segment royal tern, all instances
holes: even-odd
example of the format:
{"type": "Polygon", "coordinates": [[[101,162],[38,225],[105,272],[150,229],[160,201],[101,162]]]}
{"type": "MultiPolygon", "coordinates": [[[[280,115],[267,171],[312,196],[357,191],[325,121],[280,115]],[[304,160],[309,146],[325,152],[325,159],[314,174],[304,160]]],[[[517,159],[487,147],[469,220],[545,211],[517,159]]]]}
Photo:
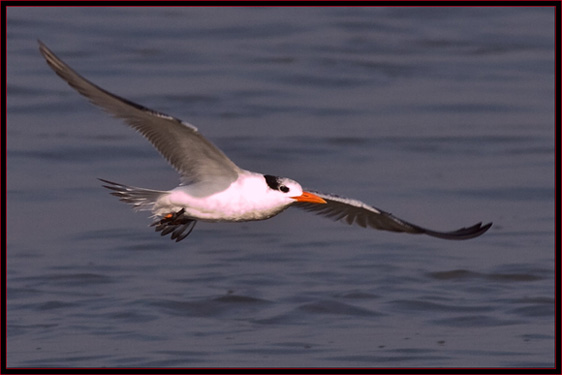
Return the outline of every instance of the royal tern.
{"type": "Polygon", "coordinates": [[[398,218],[389,213],[356,200],[314,191],[304,191],[300,184],[291,179],[252,172],[239,168],[220,150],[199,133],[196,127],[174,117],[155,111],[106,91],[81,76],[39,41],[39,50],[50,67],[73,88],[92,102],[116,117],[123,119],[127,124],[147,138],[153,145],[181,175],[180,186],[168,191],[153,190],[129,186],[100,179],[113,194],[136,209],[152,211],[155,222],[151,224],[162,235],[170,234],[173,240],[180,241],[190,234],[197,221],[214,222],[236,222],[268,219],[278,214],[292,205],[336,220],[387,231],[422,234],[445,239],[462,240],[480,236],[490,228],[492,223],[475,225],[449,232],[440,232],[426,229],[398,218]]]}

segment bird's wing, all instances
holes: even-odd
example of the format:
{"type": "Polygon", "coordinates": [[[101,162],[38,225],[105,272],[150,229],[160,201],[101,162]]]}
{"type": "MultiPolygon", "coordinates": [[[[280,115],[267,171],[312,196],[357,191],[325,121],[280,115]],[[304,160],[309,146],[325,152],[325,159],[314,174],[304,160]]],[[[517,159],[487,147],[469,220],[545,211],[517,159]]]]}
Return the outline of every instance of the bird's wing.
{"type": "Polygon", "coordinates": [[[59,58],[39,40],[39,49],[49,66],[74,89],[94,103],[113,115],[126,121],[126,123],[146,137],[154,146],[175,168],[181,175],[181,179],[184,184],[208,182],[215,185],[220,185],[225,188],[233,181],[237,179],[240,169],[220,150],[199,133],[196,127],[171,116],[150,109],[113,94],[99,87],[81,76],[59,58]]]}
{"type": "Polygon", "coordinates": [[[481,235],[491,227],[492,223],[485,224],[479,223],[467,228],[463,228],[449,232],[440,232],[427,229],[410,223],[396,217],[389,213],[368,205],[360,201],[352,199],[340,197],[336,195],[320,193],[315,191],[310,191],[324,199],[327,203],[321,204],[302,202],[296,202],[292,205],[335,220],[345,220],[349,225],[356,224],[364,228],[370,227],[375,229],[416,234],[425,234],[444,239],[461,240],[473,238],[481,235]]]}

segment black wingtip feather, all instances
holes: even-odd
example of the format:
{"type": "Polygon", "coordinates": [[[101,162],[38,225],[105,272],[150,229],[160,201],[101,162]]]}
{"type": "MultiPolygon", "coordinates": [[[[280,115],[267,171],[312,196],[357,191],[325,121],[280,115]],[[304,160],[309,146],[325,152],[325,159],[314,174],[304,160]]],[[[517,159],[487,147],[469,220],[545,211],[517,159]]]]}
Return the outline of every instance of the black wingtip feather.
{"type": "Polygon", "coordinates": [[[444,239],[457,240],[462,240],[474,238],[479,236],[483,234],[490,229],[493,224],[492,222],[484,225],[480,222],[468,228],[461,228],[455,231],[449,232],[438,232],[430,230],[423,229],[423,233],[431,236],[444,239]]]}

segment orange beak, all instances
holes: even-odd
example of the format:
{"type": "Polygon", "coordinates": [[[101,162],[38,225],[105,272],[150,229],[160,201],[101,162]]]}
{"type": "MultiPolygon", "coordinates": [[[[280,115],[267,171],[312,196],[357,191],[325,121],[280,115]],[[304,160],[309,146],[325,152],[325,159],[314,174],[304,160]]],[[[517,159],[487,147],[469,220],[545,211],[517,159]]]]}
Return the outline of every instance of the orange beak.
{"type": "Polygon", "coordinates": [[[307,192],[303,192],[302,195],[296,197],[292,197],[290,198],[294,199],[299,202],[308,202],[313,203],[324,204],[328,203],[325,200],[318,196],[314,194],[307,192]]]}

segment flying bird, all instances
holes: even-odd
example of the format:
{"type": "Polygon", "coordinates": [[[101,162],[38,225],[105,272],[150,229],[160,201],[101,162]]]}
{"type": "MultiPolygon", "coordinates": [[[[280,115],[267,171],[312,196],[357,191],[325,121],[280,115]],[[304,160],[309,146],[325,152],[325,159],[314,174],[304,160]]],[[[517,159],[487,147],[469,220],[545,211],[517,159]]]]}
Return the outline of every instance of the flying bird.
{"type": "Polygon", "coordinates": [[[162,236],[170,234],[172,240],[181,241],[191,233],[197,221],[214,222],[238,222],[268,219],[293,206],[351,224],[382,230],[415,234],[424,234],[442,239],[461,240],[473,238],[481,235],[491,227],[492,223],[485,224],[479,223],[472,226],[448,232],[441,232],[427,229],[398,218],[387,212],[356,200],[310,190],[303,190],[300,184],[292,179],[248,171],[237,166],[225,154],[202,135],[195,126],[176,118],[143,106],[109,92],[81,76],[39,41],[39,49],[49,66],[74,89],[93,103],[126,123],[145,137],[180,174],[180,185],[169,191],[154,190],[130,186],[102,179],[103,185],[122,201],[130,204],[137,210],[151,211],[156,220],[151,224],[162,236]]]}

